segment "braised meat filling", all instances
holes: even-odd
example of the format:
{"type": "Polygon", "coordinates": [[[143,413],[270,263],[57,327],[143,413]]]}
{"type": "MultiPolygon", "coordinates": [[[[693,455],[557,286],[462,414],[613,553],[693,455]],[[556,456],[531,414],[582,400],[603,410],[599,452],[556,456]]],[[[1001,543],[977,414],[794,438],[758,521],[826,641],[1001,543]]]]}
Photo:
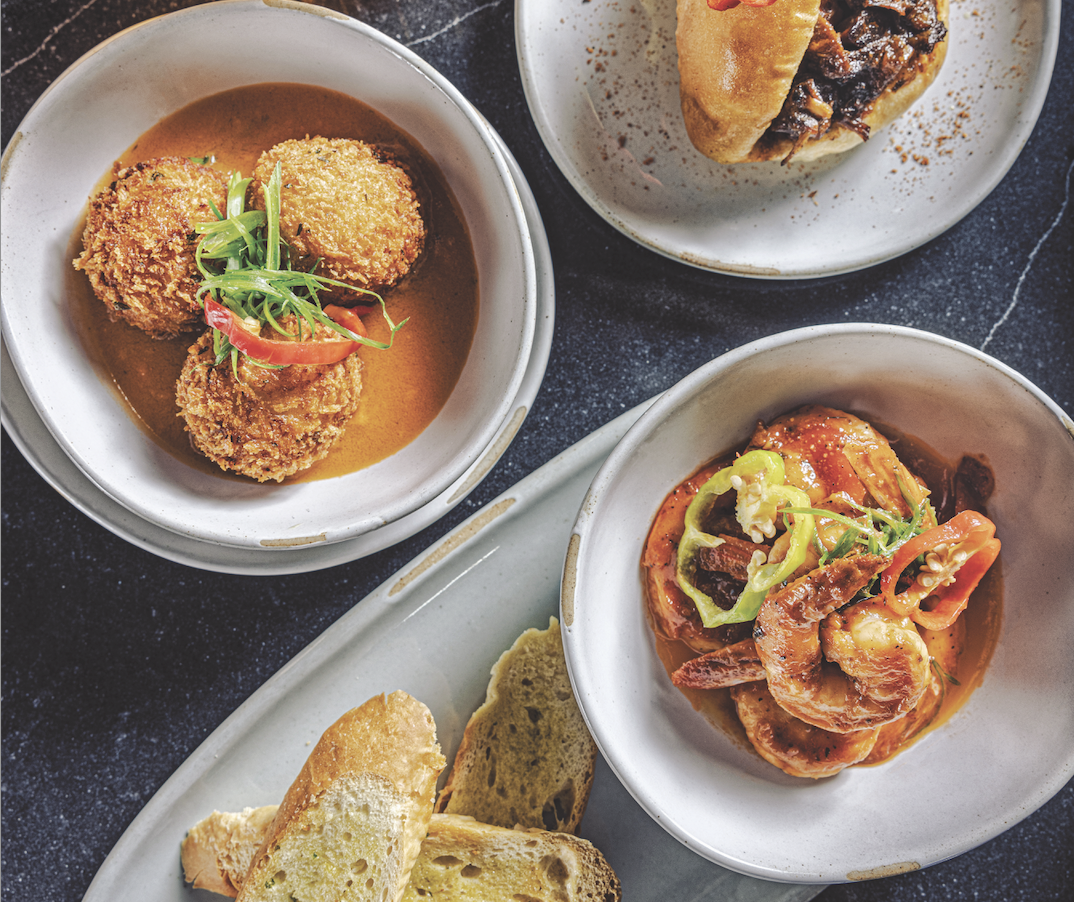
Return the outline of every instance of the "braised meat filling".
{"type": "Polygon", "coordinates": [[[939,17],[935,0],[824,0],[810,43],[781,112],[767,129],[771,139],[789,138],[795,143],[783,162],[788,162],[807,139],[823,136],[833,125],[850,129],[867,140],[870,128],[861,120],[877,98],[887,89],[897,90],[917,73],[923,61],[946,36],[948,30],[939,17]]]}

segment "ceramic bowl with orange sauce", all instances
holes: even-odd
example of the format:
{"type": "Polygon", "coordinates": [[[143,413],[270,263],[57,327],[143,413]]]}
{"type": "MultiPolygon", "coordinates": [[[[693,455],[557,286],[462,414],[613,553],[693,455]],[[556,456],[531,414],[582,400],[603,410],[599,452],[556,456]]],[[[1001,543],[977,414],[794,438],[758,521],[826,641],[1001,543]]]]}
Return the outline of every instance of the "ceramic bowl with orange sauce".
{"type": "Polygon", "coordinates": [[[1066,651],[1074,640],[1074,590],[1068,550],[1074,540],[1074,429],[1069,416],[1021,375],[975,349],[926,332],[874,323],[814,326],[762,339],[718,357],[658,397],[625,436],[598,472],[577,518],[566,560],[561,603],[565,650],[577,699],[604,757],[637,801],[668,831],[699,854],[740,873],[794,883],[845,882],[917,869],[964,852],[1014,825],[1058,791],[1074,773],[1074,660],[1066,651]],[[853,766],[818,780],[789,775],[756,754],[719,690],[684,693],[668,677],[677,650],[655,636],[648,615],[643,554],[654,518],[670,492],[709,462],[744,447],[757,427],[810,403],[855,413],[884,431],[886,426],[952,464],[970,453],[990,466],[996,485],[986,507],[1003,545],[990,589],[974,592],[957,685],[930,729],[883,763],[853,766]]]}
{"type": "Polygon", "coordinates": [[[542,374],[548,346],[535,339],[539,297],[533,216],[527,217],[502,142],[459,92],[415,54],[372,28],[330,10],[302,3],[226,0],[155,18],[119,34],[82,58],[45,93],[27,116],[4,156],[3,329],[5,348],[37,413],[74,464],[107,496],[156,527],[209,544],[272,554],[354,539],[413,516],[435,499],[462,500],[501,455],[529,409],[522,383],[542,374]],[[174,402],[174,381],[193,336],[156,343],[130,327],[110,323],[72,260],[79,248],[87,201],[109,179],[113,164],[170,155],[213,158],[215,167],[250,174],[260,152],[285,139],[309,136],[356,138],[388,147],[417,176],[426,220],[426,249],[410,276],[384,296],[393,319],[411,318],[389,352],[362,348],[363,390],[360,410],[329,457],[279,485],[226,474],[190,450],[174,402]]]}

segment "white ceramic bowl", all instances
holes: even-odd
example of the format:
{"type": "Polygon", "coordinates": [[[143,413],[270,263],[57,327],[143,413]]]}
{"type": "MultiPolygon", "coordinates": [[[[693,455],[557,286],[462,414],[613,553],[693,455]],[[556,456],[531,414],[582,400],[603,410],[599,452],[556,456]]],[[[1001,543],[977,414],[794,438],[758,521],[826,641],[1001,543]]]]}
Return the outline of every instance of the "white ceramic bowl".
{"type": "Polygon", "coordinates": [[[1007,829],[1048,800],[1074,773],[1074,582],[1070,551],[1074,544],[1074,425],[1067,415],[1020,375],[978,351],[934,335],[893,326],[839,325],[806,328],[757,341],[710,362],[660,397],[629,431],[598,473],[577,519],[565,568],[561,609],[568,663],[580,706],[607,761],[634,797],[665,829],[701,855],[739,872],[781,881],[832,883],[917,869],[964,852],[1007,829]],[[988,507],[1003,543],[1004,610],[997,648],[981,684],[955,716],[886,764],[846,770],[820,782],[787,776],[704,719],[671,683],[657,656],[643,606],[640,558],[650,524],[666,493],[711,457],[744,444],[756,425],[809,401],[865,412],[923,440],[949,459],[968,452],[985,454],[996,475],[996,490],[988,507]]]}
{"type": "Polygon", "coordinates": [[[284,1],[224,0],[153,19],[118,34],[81,59],[53,84],[28,114],[3,157],[2,326],[9,353],[30,398],[47,427],[81,470],[113,499],[155,525],[195,539],[236,547],[279,550],[358,537],[414,512],[446,490],[486,450],[510,414],[533,350],[537,305],[536,268],[529,227],[502,148],[481,116],[446,80],[405,47],[357,21],[320,7],[284,1]],[[147,437],[97,376],[65,311],[64,274],[68,270],[67,245],[93,188],[118,154],[161,118],[195,100],[241,84],[288,81],[324,86],[361,99],[415,138],[438,163],[463,210],[477,257],[480,296],[479,321],[469,357],[451,397],[431,425],[404,449],[371,467],[342,477],[281,486],[217,479],[182,464],[147,437]]]}

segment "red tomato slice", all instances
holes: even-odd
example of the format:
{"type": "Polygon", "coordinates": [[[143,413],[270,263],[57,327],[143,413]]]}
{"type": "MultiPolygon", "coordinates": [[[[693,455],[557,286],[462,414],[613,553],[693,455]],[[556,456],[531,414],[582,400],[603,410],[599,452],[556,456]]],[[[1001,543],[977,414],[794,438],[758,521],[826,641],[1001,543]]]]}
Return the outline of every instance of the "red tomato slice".
{"type": "MultiPolygon", "coordinates": [[[[354,309],[333,305],[328,305],[323,308],[323,312],[332,320],[355,334],[364,337],[368,337],[368,332],[358,313],[354,309]]],[[[372,311],[372,307],[363,308],[363,312],[372,311]]]]}
{"type": "MultiPolygon", "coordinates": [[[[223,333],[235,348],[255,360],[273,365],[316,365],[336,363],[361,347],[361,342],[346,339],[323,341],[295,341],[264,338],[247,330],[239,317],[230,310],[210,297],[205,297],[205,322],[223,333]]],[[[367,333],[358,316],[346,308],[330,305],[323,309],[329,317],[352,332],[364,337],[367,333]]]]}

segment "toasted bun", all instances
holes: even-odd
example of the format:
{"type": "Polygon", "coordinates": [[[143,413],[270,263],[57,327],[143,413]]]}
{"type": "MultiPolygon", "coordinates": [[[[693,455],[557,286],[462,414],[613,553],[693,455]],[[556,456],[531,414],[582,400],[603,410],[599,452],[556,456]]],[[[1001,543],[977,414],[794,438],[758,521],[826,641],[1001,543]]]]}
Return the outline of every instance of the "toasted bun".
{"type": "Polygon", "coordinates": [[[563,902],[618,902],[622,894],[619,880],[600,852],[587,841],[571,835],[540,830],[513,830],[480,823],[467,816],[436,814],[431,821],[429,832],[403,898],[404,902],[440,899],[456,902],[518,902],[522,900],[559,900],[563,902]]]}
{"type": "Polygon", "coordinates": [[[406,693],[396,692],[386,697],[378,696],[343,716],[325,732],[284,798],[240,890],[238,902],[335,902],[345,891],[349,900],[399,900],[429,824],[437,778],[444,764],[429,709],[406,693]]]}
{"type": "MultiPolygon", "coordinates": [[[[705,0],[677,0],[677,41],[682,112],[690,139],[698,150],[720,163],[785,159],[794,143],[787,137],[762,139],[772,120],[779,114],[811,39],[820,10],[820,0],[779,0],[769,7],[738,6],[724,11],[711,10],[705,0]]],[[[946,55],[947,41],[942,41],[923,61],[917,75],[896,90],[889,89],[879,96],[862,120],[874,132],[904,113],[935,79],[946,55]]],[[[823,137],[808,140],[795,154],[795,159],[808,160],[850,149],[862,143],[862,138],[854,131],[835,125],[823,137]]],[[[944,25],[949,24],[949,0],[938,0],[937,12],[944,25]]]]}
{"type": "Polygon", "coordinates": [[[564,657],[559,622],[553,617],[547,630],[529,629],[495,663],[485,701],[469,719],[447,782],[437,802],[436,811],[470,815],[483,822],[509,828],[519,826],[575,833],[584,812],[592,784],[597,750],[574,699],[564,657]]]}

